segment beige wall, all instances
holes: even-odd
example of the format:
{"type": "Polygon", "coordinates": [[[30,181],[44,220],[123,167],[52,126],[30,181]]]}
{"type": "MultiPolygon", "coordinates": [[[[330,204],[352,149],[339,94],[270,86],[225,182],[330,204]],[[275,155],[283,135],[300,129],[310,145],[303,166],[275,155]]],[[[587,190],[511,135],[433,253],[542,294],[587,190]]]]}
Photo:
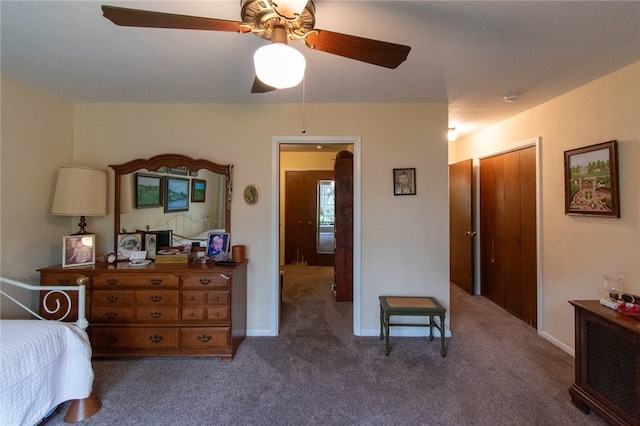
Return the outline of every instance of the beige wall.
{"type": "MultiPolygon", "coordinates": [[[[447,106],[443,104],[313,104],[306,106],[306,136],[360,136],[362,149],[362,297],[360,334],[374,335],[378,333],[378,295],[385,293],[401,294],[428,294],[438,297],[445,306],[449,305],[448,276],[448,211],[446,202],[436,203],[432,200],[447,200],[447,106]],[[393,197],[392,172],[393,167],[417,167],[417,196],[393,197]]],[[[272,264],[277,264],[278,254],[271,252],[272,203],[272,171],[273,163],[272,140],[274,136],[301,135],[301,105],[127,104],[75,104],[74,162],[79,165],[108,165],[170,152],[211,159],[216,162],[233,164],[234,191],[231,220],[232,244],[246,244],[249,270],[248,330],[253,335],[274,334],[272,284],[278,278],[271,276],[272,264]],[[242,188],[251,183],[260,185],[261,202],[251,207],[242,202],[242,188]]],[[[112,216],[111,212],[106,218],[90,218],[90,226],[97,234],[97,248],[105,252],[113,245],[112,216]]]]}
{"type": "Polygon", "coordinates": [[[449,162],[453,163],[470,158],[477,158],[508,149],[521,141],[541,136],[541,149],[542,257],[539,261],[542,267],[542,314],[539,332],[570,352],[574,346],[573,311],[567,300],[578,299],[599,299],[605,295],[603,273],[616,273],[625,276],[626,290],[640,295],[640,62],[638,62],[469,137],[450,144],[449,162]],[[564,215],[564,151],[611,140],[618,140],[621,219],[569,216],[564,215]]]}
{"type": "MultiPolygon", "coordinates": [[[[71,102],[26,87],[17,82],[3,77],[1,81],[1,142],[0,155],[1,159],[0,200],[0,275],[30,284],[37,284],[39,279],[36,269],[49,264],[61,263],[62,258],[62,236],[74,231],[69,218],[52,216],[50,211],[58,166],[72,164],[73,118],[74,108],[71,102]]],[[[2,317],[25,316],[12,303],[2,303],[2,317]]],[[[32,297],[23,291],[11,293],[25,303],[32,297]]]]}

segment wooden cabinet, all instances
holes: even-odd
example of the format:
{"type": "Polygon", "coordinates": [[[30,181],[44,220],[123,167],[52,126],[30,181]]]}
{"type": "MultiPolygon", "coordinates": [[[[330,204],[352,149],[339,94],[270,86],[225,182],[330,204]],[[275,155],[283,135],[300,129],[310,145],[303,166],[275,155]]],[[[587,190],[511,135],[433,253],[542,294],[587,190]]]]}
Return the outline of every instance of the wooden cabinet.
{"type": "MultiPolygon", "coordinates": [[[[133,267],[124,262],[114,266],[99,264],[88,267],[64,268],[57,266],[40,269],[42,285],[74,285],[77,277],[87,277],[87,315],[90,325],[88,331],[92,345],[93,355],[97,357],[140,356],[218,356],[227,361],[231,360],[237,348],[246,335],[246,300],[247,260],[234,266],[215,266],[190,264],[178,265],[158,265],[152,264],[142,267],[133,267]]],[[[45,303],[56,303],[55,300],[41,300],[41,313],[47,318],[45,303]]]]}
{"type": "Polygon", "coordinates": [[[640,320],[623,315],[603,306],[596,300],[570,301],[575,308],[575,382],[569,390],[573,403],[586,414],[592,409],[611,425],[640,425],[640,320]]]}

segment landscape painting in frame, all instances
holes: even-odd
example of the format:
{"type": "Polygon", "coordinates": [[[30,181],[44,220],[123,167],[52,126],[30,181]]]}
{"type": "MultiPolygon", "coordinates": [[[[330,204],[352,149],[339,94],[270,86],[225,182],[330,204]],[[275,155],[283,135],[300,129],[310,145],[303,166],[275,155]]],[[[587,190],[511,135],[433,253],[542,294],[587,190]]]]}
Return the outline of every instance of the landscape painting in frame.
{"type": "Polygon", "coordinates": [[[136,208],[141,208],[162,207],[162,177],[160,176],[140,173],[136,173],[136,208]]]}
{"type": "Polygon", "coordinates": [[[164,208],[165,213],[188,211],[189,209],[189,179],[166,177],[166,186],[164,208]]]}
{"type": "Polygon", "coordinates": [[[206,186],[206,180],[192,179],[191,182],[191,202],[205,202],[206,186]]]}
{"type": "Polygon", "coordinates": [[[620,214],[617,164],[617,140],[606,142],[564,152],[565,180],[565,214],[572,215],[582,215],[612,217],[619,218],[620,214]]]}

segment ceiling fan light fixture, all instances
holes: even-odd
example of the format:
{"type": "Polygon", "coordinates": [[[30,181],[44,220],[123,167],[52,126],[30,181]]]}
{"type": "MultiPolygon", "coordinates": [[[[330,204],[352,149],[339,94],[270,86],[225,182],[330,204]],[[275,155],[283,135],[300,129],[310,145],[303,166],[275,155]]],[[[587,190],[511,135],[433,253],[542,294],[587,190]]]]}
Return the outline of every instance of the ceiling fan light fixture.
{"type": "Polygon", "coordinates": [[[256,75],[262,82],[277,89],[289,88],[298,85],[303,79],[306,66],[306,62],[304,56],[297,50],[283,43],[272,43],[258,49],[254,55],[254,63],[256,75]]]}
{"type": "Polygon", "coordinates": [[[288,19],[294,19],[301,14],[309,0],[271,0],[270,2],[275,11],[280,15],[288,19]]]}

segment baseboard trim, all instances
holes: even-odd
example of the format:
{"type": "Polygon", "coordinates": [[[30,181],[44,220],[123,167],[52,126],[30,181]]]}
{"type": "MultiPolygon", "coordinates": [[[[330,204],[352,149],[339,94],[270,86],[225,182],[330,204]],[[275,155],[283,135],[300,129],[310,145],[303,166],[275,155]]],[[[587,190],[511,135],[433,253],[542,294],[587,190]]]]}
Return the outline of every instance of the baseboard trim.
{"type": "Polygon", "coordinates": [[[538,332],[540,333],[538,334],[546,340],[558,347],[575,358],[575,350],[569,346],[563,343],[545,332],[538,332]]]}

